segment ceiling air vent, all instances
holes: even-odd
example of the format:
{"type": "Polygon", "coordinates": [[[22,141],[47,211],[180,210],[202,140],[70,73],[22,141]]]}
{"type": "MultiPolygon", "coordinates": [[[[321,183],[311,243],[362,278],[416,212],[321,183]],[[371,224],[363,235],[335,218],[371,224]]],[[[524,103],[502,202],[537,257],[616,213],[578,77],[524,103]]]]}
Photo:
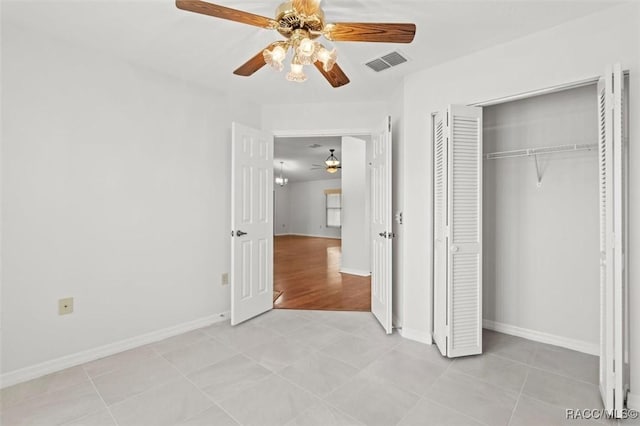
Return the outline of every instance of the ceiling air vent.
{"type": "Polygon", "coordinates": [[[407,62],[407,59],[403,55],[396,51],[390,53],[379,58],[377,58],[365,64],[367,66],[373,70],[379,72],[401,64],[407,62]]]}
{"type": "Polygon", "coordinates": [[[311,145],[309,145],[309,148],[318,148],[322,147],[322,145],[315,143],[311,145]]]}

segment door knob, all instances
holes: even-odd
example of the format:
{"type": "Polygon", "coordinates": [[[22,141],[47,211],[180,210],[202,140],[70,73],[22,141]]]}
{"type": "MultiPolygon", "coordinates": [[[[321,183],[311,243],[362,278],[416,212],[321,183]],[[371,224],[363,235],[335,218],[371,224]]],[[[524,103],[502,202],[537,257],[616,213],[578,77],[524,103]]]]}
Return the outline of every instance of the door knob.
{"type": "Polygon", "coordinates": [[[240,230],[239,229],[236,233],[237,238],[238,237],[241,237],[245,235],[247,235],[247,233],[240,230]]]}
{"type": "Polygon", "coordinates": [[[456,253],[459,251],[459,247],[454,245],[454,246],[451,247],[451,252],[456,253]]]}
{"type": "Polygon", "coordinates": [[[385,238],[387,237],[387,233],[386,231],[384,232],[379,233],[379,236],[385,238]]]}

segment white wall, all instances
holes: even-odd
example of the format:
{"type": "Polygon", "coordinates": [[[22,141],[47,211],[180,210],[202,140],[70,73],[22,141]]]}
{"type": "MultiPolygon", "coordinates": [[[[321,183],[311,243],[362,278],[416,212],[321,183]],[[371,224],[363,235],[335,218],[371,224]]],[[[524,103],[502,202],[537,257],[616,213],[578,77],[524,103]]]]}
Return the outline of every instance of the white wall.
{"type": "MultiPolygon", "coordinates": [[[[534,157],[484,161],[483,258],[483,313],[486,320],[556,336],[567,345],[597,354],[599,350],[600,328],[598,313],[600,308],[599,259],[598,150],[539,156],[542,173],[542,186],[538,188],[534,157]]],[[[598,144],[598,120],[596,87],[592,85],[572,90],[484,108],[484,153],[569,144],[598,144]]]]}
{"type": "Polygon", "coordinates": [[[290,184],[284,186],[280,186],[274,183],[274,198],[275,196],[274,206],[275,210],[274,215],[274,235],[285,235],[290,233],[290,184]]]}
{"type": "Polygon", "coordinates": [[[259,127],[259,111],[247,103],[240,106],[207,90],[191,86],[108,57],[3,24],[2,127],[2,242],[3,264],[2,277],[3,373],[229,310],[229,288],[220,286],[220,274],[228,271],[230,121],[234,119],[259,127]],[[64,297],[75,297],[75,312],[68,316],[57,316],[57,299],[64,297]]]}
{"type": "MultiPolygon", "coordinates": [[[[469,104],[544,88],[601,75],[607,64],[621,62],[624,68],[631,71],[630,111],[635,118],[640,107],[640,86],[637,82],[640,68],[640,4],[623,5],[499,46],[479,52],[415,74],[406,79],[404,90],[405,139],[404,158],[405,227],[403,269],[404,279],[404,310],[403,327],[431,332],[431,272],[429,262],[431,255],[431,216],[430,206],[432,179],[431,165],[430,114],[450,103],[469,104]]],[[[640,185],[634,183],[640,182],[640,150],[635,149],[640,133],[640,120],[631,120],[630,139],[630,217],[640,217],[640,185]]],[[[630,238],[631,307],[640,307],[640,291],[636,288],[640,275],[640,226],[631,225],[630,238]]],[[[640,384],[640,328],[634,327],[631,333],[632,391],[637,403],[640,384]]],[[[636,309],[631,312],[631,325],[640,324],[640,310],[636,309]]]]}
{"type": "Polygon", "coordinates": [[[279,136],[288,135],[313,135],[329,133],[333,136],[355,135],[366,134],[370,135],[372,131],[378,128],[388,114],[388,104],[383,102],[363,102],[359,103],[317,103],[295,104],[265,105],[262,109],[262,129],[273,131],[279,136]],[[359,129],[363,132],[353,132],[359,129]]]}
{"type": "Polygon", "coordinates": [[[370,259],[370,228],[368,172],[367,151],[367,144],[364,140],[351,137],[342,137],[342,144],[342,225],[342,243],[341,272],[352,273],[360,275],[369,275],[371,270],[370,259]]]}
{"type": "Polygon", "coordinates": [[[341,228],[326,227],[326,200],[324,191],[328,189],[340,189],[342,184],[341,179],[327,179],[325,180],[303,182],[295,182],[289,184],[289,212],[290,224],[289,228],[291,234],[332,238],[341,238],[341,228]]]}

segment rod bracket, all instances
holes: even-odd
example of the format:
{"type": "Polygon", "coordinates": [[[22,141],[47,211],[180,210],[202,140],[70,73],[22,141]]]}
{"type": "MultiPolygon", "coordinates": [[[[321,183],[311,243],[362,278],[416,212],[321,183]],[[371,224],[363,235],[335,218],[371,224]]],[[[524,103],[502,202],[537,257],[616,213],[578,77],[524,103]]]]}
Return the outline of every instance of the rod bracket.
{"type": "Polygon", "coordinates": [[[542,185],[542,171],[540,166],[539,159],[537,154],[534,154],[534,158],[536,170],[537,180],[537,186],[539,189],[542,185]]]}

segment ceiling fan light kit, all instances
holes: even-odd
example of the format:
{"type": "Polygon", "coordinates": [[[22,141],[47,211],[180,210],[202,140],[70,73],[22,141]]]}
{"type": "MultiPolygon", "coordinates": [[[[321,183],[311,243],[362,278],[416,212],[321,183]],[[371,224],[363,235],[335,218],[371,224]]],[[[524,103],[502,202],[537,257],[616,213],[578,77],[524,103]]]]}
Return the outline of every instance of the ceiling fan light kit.
{"type": "Polygon", "coordinates": [[[330,149],[330,155],[325,161],[326,166],[329,167],[336,168],[340,165],[340,161],[334,156],[335,149],[330,149]]]}
{"type": "Polygon", "coordinates": [[[291,70],[286,75],[287,81],[302,82],[307,80],[304,70],[304,65],[314,65],[334,88],[343,86],[351,82],[336,62],[337,54],[335,47],[330,50],[314,39],[322,36],[331,41],[383,42],[388,43],[409,43],[413,41],[416,29],[415,24],[391,23],[325,23],[325,15],[320,5],[320,0],[296,0],[282,2],[276,11],[276,18],[272,19],[200,0],[176,0],[176,6],[180,9],[272,30],[277,30],[286,40],[273,43],[233,72],[237,75],[250,76],[266,65],[278,71],[282,71],[288,52],[292,51],[291,70]]]}
{"type": "Polygon", "coordinates": [[[280,186],[282,187],[286,185],[288,182],[288,178],[285,178],[283,175],[283,166],[284,162],[280,161],[281,166],[280,175],[281,176],[275,177],[275,183],[280,186]]]}

